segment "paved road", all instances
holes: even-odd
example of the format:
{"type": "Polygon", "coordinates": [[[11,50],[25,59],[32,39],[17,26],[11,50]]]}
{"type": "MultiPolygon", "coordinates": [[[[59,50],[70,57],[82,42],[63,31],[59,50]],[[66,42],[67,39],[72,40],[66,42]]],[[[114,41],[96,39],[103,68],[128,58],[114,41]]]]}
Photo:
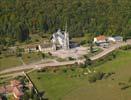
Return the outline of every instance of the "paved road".
{"type": "Polygon", "coordinates": [[[127,42],[125,42],[114,44],[110,47],[108,48],[102,49],[104,50],[100,53],[92,57],[91,56],[91,60],[95,60],[104,56],[118,48],[122,46],[130,44],[131,46],[131,40],[127,40],[127,42]]]}
{"type": "MultiPolygon", "coordinates": [[[[61,62],[50,62],[45,64],[39,63],[41,64],[37,63],[36,64],[34,63],[35,64],[25,65],[21,66],[8,69],[1,71],[0,74],[8,73],[12,72],[23,71],[21,70],[36,68],[37,69],[47,67],[52,67],[56,66],[69,65],[77,63],[76,62],[80,63],[84,62],[84,59],[80,60],[71,61],[61,62]]],[[[105,49],[100,53],[92,57],[91,56],[91,60],[95,60],[104,56],[116,49],[122,46],[129,44],[131,45],[131,40],[127,40],[129,41],[125,42],[114,44],[110,47],[105,49]]]]}

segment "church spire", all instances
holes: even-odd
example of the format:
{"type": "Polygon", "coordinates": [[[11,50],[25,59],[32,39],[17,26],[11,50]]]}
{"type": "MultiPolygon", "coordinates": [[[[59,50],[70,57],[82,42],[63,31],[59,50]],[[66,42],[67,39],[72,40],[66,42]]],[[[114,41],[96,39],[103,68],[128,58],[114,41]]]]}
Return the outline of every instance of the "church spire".
{"type": "Polygon", "coordinates": [[[67,31],[68,26],[67,28],[67,22],[66,20],[65,31],[66,33],[67,31]]]}

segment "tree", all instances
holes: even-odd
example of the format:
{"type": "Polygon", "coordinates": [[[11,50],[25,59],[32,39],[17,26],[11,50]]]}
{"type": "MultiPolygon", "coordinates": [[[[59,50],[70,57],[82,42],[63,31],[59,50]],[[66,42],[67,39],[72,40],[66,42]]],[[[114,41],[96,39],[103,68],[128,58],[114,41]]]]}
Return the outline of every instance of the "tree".
{"type": "Polygon", "coordinates": [[[131,5],[130,0],[125,0],[123,3],[123,0],[67,0],[52,0],[43,0],[45,1],[39,0],[22,0],[24,1],[18,0],[1,0],[1,4],[2,6],[0,12],[1,10],[0,23],[0,37],[13,39],[21,42],[25,41],[29,39],[29,37],[28,33],[35,33],[39,31],[44,34],[46,33],[50,33],[54,32],[57,28],[63,28],[63,25],[64,27],[66,21],[68,22],[69,26],[68,30],[70,34],[70,36],[77,37],[83,36],[85,34],[93,34],[98,32],[101,33],[108,35],[121,35],[121,34],[127,38],[128,38],[131,33],[131,27],[130,29],[131,23],[131,17],[130,19],[131,13],[131,5]]]}
{"type": "Polygon", "coordinates": [[[28,27],[25,23],[21,23],[19,24],[17,30],[18,28],[17,39],[18,41],[23,42],[29,39],[29,31],[28,27]]]}
{"type": "Polygon", "coordinates": [[[41,54],[43,59],[47,56],[43,53],[41,54]]]}
{"type": "Polygon", "coordinates": [[[86,55],[84,56],[85,60],[85,66],[84,67],[90,66],[92,63],[91,59],[86,55]]]}
{"type": "Polygon", "coordinates": [[[18,46],[16,49],[16,56],[18,57],[22,57],[22,53],[20,48],[18,46]]]}
{"type": "Polygon", "coordinates": [[[39,100],[39,98],[37,94],[34,94],[33,100],[39,100]]]}
{"type": "Polygon", "coordinates": [[[23,95],[22,100],[29,100],[30,97],[29,96],[28,92],[24,92],[24,97],[23,95]]]}
{"type": "Polygon", "coordinates": [[[90,47],[90,52],[93,53],[93,45],[92,41],[89,43],[90,47]]]}

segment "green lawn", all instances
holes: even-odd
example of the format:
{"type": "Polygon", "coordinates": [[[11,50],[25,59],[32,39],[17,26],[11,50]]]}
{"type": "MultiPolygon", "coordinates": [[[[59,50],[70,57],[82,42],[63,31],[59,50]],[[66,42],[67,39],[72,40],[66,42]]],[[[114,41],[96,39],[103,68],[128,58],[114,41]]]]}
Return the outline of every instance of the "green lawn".
{"type": "Polygon", "coordinates": [[[92,83],[92,84],[88,82],[88,76],[86,76],[82,75],[83,71],[83,69],[81,68],[76,68],[75,71],[70,71],[72,70],[68,69],[67,72],[63,72],[63,69],[61,69],[55,73],[50,71],[48,72],[43,72],[37,73],[39,72],[33,72],[29,74],[32,80],[35,84],[39,91],[45,91],[45,97],[48,97],[49,99],[50,100],[131,100],[131,88],[129,88],[125,90],[121,90],[121,86],[118,85],[119,82],[123,82],[127,84],[131,84],[128,81],[131,76],[131,51],[119,51],[118,55],[117,53],[117,58],[112,61],[105,62],[105,63],[95,68],[96,71],[110,72],[112,71],[116,73],[107,79],[104,79],[95,83],[92,83]]]}
{"type": "Polygon", "coordinates": [[[35,81],[36,87],[40,90],[38,91],[43,91],[47,92],[45,94],[45,96],[49,98],[49,100],[57,100],[63,97],[70,92],[78,87],[81,87],[79,86],[83,85],[88,82],[87,79],[87,77],[79,77],[78,78],[78,73],[81,73],[77,71],[81,70],[79,69],[75,69],[75,71],[71,71],[70,68],[67,72],[63,72],[62,69],[61,70],[55,73],[53,72],[42,72],[44,73],[40,72],[42,73],[35,72],[31,73],[30,76],[33,81],[34,83],[35,81]],[[73,76],[73,78],[70,77],[73,76]],[[76,74],[77,76],[75,76],[76,74]],[[38,79],[39,78],[41,79],[38,79]]]}
{"type": "Polygon", "coordinates": [[[0,59],[0,70],[5,69],[12,67],[18,66],[23,64],[21,62],[16,56],[12,56],[10,57],[4,57],[0,59]]]}
{"type": "Polygon", "coordinates": [[[118,52],[117,53],[116,59],[112,60],[114,61],[109,61],[104,64],[101,65],[96,67],[96,70],[104,71],[105,72],[119,70],[125,69],[127,67],[131,67],[131,51],[122,51],[122,50],[118,52]]]}

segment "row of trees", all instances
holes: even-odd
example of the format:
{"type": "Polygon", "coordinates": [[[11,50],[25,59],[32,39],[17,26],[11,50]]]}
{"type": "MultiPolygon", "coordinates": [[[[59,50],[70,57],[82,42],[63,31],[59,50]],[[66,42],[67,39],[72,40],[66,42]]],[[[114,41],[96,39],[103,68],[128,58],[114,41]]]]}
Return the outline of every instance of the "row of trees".
{"type": "Polygon", "coordinates": [[[68,24],[68,29],[70,33],[71,36],[80,36],[86,33],[96,34],[100,34],[102,33],[110,35],[119,34],[121,34],[125,36],[130,35],[131,35],[131,4],[130,0],[78,0],[2,0],[0,4],[1,9],[0,14],[0,38],[0,44],[6,43],[6,41],[24,41],[29,39],[29,33],[31,34],[39,32],[41,33],[41,35],[54,32],[57,28],[64,28],[66,21],[68,24]]]}

